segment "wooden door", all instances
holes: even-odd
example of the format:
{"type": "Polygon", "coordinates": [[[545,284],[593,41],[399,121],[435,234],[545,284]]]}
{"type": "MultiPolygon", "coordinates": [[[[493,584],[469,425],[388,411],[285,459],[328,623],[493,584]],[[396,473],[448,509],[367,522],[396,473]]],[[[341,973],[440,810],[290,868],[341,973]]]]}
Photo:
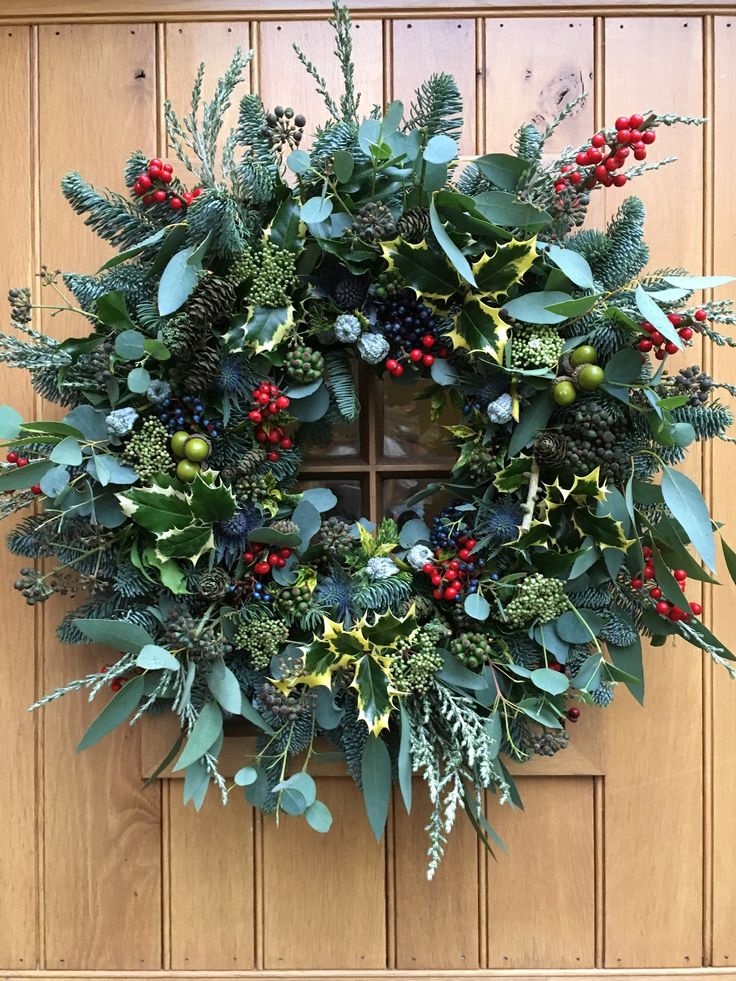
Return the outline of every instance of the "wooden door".
{"type": "MultiPolygon", "coordinates": [[[[622,691],[611,710],[587,710],[565,754],[529,765],[518,779],[526,810],[522,815],[488,805],[510,852],[494,863],[481,851],[469,827],[460,823],[434,885],[425,882],[422,806],[408,817],[396,806],[385,842],[373,841],[356,790],[340,772],[327,771],[320,792],[336,816],[332,833],[324,839],[293,821],[278,827],[236,800],[224,810],[213,797],[199,815],[181,806],[179,781],[164,778],[144,789],[142,775],[158,756],[158,725],[117,734],[79,757],[72,750],[91,711],[83,698],[66,700],[33,717],[24,710],[37,694],[97,663],[94,650],[61,648],[53,638],[59,607],[32,612],[10,588],[17,562],[2,552],[0,683],[0,815],[0,976],[13,977],[146,976],[297,978],[526,977],[540,968],[547,977],[589,977],[698,976],[719,967],[725,977],[735,956],[736,688],[690,647],[659,648],[648,653],[646,710],[622,691]]],[[[551,145],[580,142],[605,120],[650,106],[710,117],[708,126],[664,134],[657,155],[676,153],[681,162],[641,181],[637,190],[648,204],[652,260],[707,272],[736,270],[736,202],[730,153],[736,121],[736,9],[717,1],[695,12],[684,5],[513,3],[502,9],[469,0],[458,17],[450,4],[357,0],[357,73],[365,105],[403,97],[431,70],[454,72],[466,98],[463,153],[505,150],[522,120],[543,124],[582,87],[591,94],[551,145]]],[[[257,50],[249,83],[269,103],[289,101],[314,124],[324,115],[289,46],[297,39],[331,80],[335,75],[323,0],[173,0],[131,8],[120,0],[0,0],[1,211],[4,231],[0,268],[2,288],[29,282],[40,264],[90,270],[105,253],[64,204],[58,189],[60,175],[73,167],[97,183],[121,186],[120,166],[131,148],[164,152],[160,99],[185,100],[197,62],[206,60],[212,81],[238,44],[257,50]]],[[[334,485],[347,506],[375,516],[400,505],[414,485],[444,471],[440,432],[394,388],[364,385],[364,421],[326,461],[310,459],[305,478],[334,485]]],[[[724,445],[690,457],[690,474],[701,479],[719,519],[736,520],[730,481],[733,449],[724,445]]],[[[704,597],[709,622],[723,637],[734,636],[731,588],[704,597]]],[[[41,411],[23,377],[2,373],[2,394],[28,417],[41,411]]],[[[718,377],[736,377],[736,356],[717,348],[705,364],[718,377]]],[[[616,208],[620,195],[604,191],[590,218],[599,223],[616,208]]],[[[49,330],[68,331],[60,321],[48,321],[49,330]]]]}

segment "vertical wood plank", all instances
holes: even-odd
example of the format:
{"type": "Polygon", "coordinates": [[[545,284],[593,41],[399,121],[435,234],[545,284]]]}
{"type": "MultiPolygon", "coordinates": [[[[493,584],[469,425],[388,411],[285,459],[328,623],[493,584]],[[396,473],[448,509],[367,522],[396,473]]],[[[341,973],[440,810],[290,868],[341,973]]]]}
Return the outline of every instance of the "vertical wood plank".
{"type": "Polygon", "coordinates": [[[399,794],[394,795],[394,832],[396,875],[396,968],[409,970],[452,969],[470,970],[480,967],[479,921],[478,844],[475,832],[463,813],[459,813],[444,857],[432,883],[427,880],[427,827],[431,809],[424,781],[416,779],[414,783],[414,796],[411,815],[407,815],[399,794]]]}
{"type": "MultiPolygon", "coordinates": [[[[55,969],[153,969],[160,966],[161,949],[160,882],[160,788],[142,789],[138,760],[139,729],[125,728],[86,753],[76,755],[72,749],[102,703],[90,706],[83,697],[71,696],[45,710],[45,802],[46,966],[55,969]]],[[[51,268],[90,270],[109,252],[69,209],[59,190],[59,179],[69,169],[79,169],[91,180],[120,187],[122,168],[128,153],[138,145],[155,145],[154,26],[121,24],[112,26],[51,25],[40,28],[41,256],[51,268]]],[[[54,602],[44,609],[45,684],[48,689],[95,668],[106,658],[103,652],[87,647],[60,647],[54,633],[62,605],[54,602]]],[[[47,325],[60,335],[82,330],[84,324],[63,316],[47,325]]]]}
{"type": "Polygon", "coordinates": [[[384,848],[373,837],[364,810],[361,795],[346,777],[325,778],[317,780],[318,795],[330,808],[334,821],[329,835],[321,835],[311,830],[302,818],[290,818],[282,815],[278,827],[272,816],[263,821],[264,911],[264,968],[276,970],[333,969],[378,969],[386,967],[385,874],[384,848]]]}
{"type": "Polygon", "coordinates": [[[463,97],[463,126],[459,152],[465,155],[475,154],[476,150],[475,90],[476,74],[475,20],[469,19],[424,19],[418,18],[393,21],[393,98],[403,101],[407,114],[415,91],[431,74],[447,72],[454,76],[463,97]]]}
{"type": "MultiPolygon", "coordinates": [[[[681,643],[651,650],[646,655],[647,706],[643,712],[624,691],[605,716],[609,760],[605,786],[606,921],[606,967],[700,966],[702,955],[702,654],[681,643]]],[[[606,25],[606,121],[652,106],[685,114],[703,114],[702,58],[702,24],[699,18],[682,16],[669,18],[608,18],[606,25]],[[650,53],[655,49],[665,54],[668,71],[650,53]]],[[[697,273],[702,265],[702,186],[703,134],[692,126],[667,131],[660,127],[652,160],[675,152],[679,161],[664,170],[637,180],[630,191],[641,196],[649,210],[645,236],[651,248],[651,269],[663,264],[682,265],[697,273]]],[[[686,469],[696,481],[701,477],[701,455],[692,451],[686,469]]],[[[701,361],[702,353],[697,347],[688,356],[681,354],[671,370],[701,361]]],[[[617,208],[621,198],[605,191],[607,211],[617,208]]],[[[695,589],[688,588],[688,599],[698,599],[695,589]]]]}
{"type": "MultiPolygon", "coordinates": [[[[38,940],[36,918],[36,813],[34,736],[39,720],[25,711],[35,696],[35,631],[33,611],[11,587],[20,567],[30,562],[10,555],[4,548],[0,560],[0,580],[3,585],[0,607],[0,648],[4,653],[0,683],[0,740],[5,758],[13,763],[0,768],[0,792],[4,831],[0,855],[0,963],[7,967],[30,969],[35,966],[38,940]]],[[[0,302],[5,303],[8,288],[32,284],[33,172],[31,157],[31,49],[29,28],[15,27],[0,30],[0,117],[3,121],[3,151],[6,172],[10,169],[18,178],[0,185],[0,207],[4,216],[4,247],[0,273],[0,302]]],[[[33,418],[33,397],[27,374],[3,366],[0,370],[1,401],[13,405],[26,419],[33,418]]],[[[0,529],[3,539],[17,521],[9,518],[0,529]]],[[[7,307],[3,306],[3,323],[7,323],[7,307]]]]}
{"type": "MultiPolygon", "coordinates": [[[[724,670],[714,666],[712,751],[713,757],[713,923],[712,946],[714,966],[728,967],[736,963],[736,925],[733,914],[736,903],[736,880],[732,872],[736,864],[736,824],[733,805],[736,798],[736,769],[733,757],[736,735],[735,686],[724,670]]],[[[714,270],[720,273],[736,270],[736,200],[726,149],[732,139],[736,122],[736,20],[718,16],[714,21],[715,67],[714,116],[714,270]]],[[[725,523],[724,538],[736,548],[736,509],[728,476],[733,466],[733,446],[716,441],[711,447],[710,475],[712,514],[725,523]]],[[[734,646],[733,611],[736,589],[722,567],[719,587],[710,589],[711,629],[732,651],[734,646]]],[[[728,347],[714,348],[712,372],[716,379],[733,381],[736,376],[736,352],[728,347]]],[[[725,392],[719,392],[720,399],[734,411],[736,400],[725,392]]],[[[716,296],[732,295],[733,283],[716,296]]]]}
{"type": "Polygon", "coordinates": [[[580,777],[522,778],[517,782],[526,811],[514,811],[489,799],[488,820],[504,841],[509,854],[499,853],[497,862],[489,863],[489,937],[490,967],[503,970],[545,968],[586,968],[594,964],[594,886],[593,779],[580,777]]]}
{"type": "Polygon", "coordinates": [[[547,152],[554,154],[566,145],[583,143],[593,132],[594,100],[592,96],[594,63],[592,18],[561,16],[552,18],[513,18],[489,19],[486,23],[486,152],[504,152],[512,145],[514,134],[522,123],[530,122],[543,131],[565,105],[583,92],[590,92],[589,96],[551,136],[546,146],[547,152]]]}
{"type": "MultiPolygon", "coordinates": [[[[333,53],[335,36],[326,21],[304,21],[285,19],[278,23],[269,21],[259,24],[255,71],[257,79],[255,86],[268,110],[278,104],[291,105],[297,113],[303,113],[307,120],[302,148],[308,149],[312,132],[331,118],[320,95],[315,91],[315,83],[298,61],[292,46],[296,42],[327,82],[328,91],[338,103],[343,91],[339,65],[333,53]]],[[[374,104],[383,105],[383,43],[381,22],[355,20],[354,24],[355,86],[361,97],[359,112],[367,115],[374,104]]]]}
{"type": "Polygon", "coordinates": [[[227,806],[223,808],[216,790],[211,790],[201,811],[197,813],[191,805],[184,807],[181,801],[181,781],[170,781],[170,823],[171,855],[170,871],[172,970],[251,970],[254,966],[253,845],[253,809],[245,803],[240,789],[236,787],[227,806]]]}

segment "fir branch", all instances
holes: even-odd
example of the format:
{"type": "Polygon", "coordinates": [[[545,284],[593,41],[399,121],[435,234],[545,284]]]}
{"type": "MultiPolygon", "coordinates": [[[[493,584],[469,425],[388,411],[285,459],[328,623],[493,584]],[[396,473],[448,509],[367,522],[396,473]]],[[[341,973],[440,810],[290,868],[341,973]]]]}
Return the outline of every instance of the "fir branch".
{"type": "Polygon", "coordinates": [[[295,41],[292,46],[300,62],[310,76],[314,80],[318,94],[322,97],[331,116],[338,122],[342,121],[341,113],[334,99],[330,94],[327,88],[327,84],[325,78],[321,76],[317,68],[308,58],[295,41]]]}
{"type": "Polygon", "coordinates": [[[462,114],[463,106],[461,94],[453,77],[447,73],[438,73],[430,76],[415,92],[414,101],[411,105],[408,119],[405,125],[405,130],[419,128],[424,129],[428,137],[440,134],[449,136],[458,142],[460,138],[463,123],[462,114]]]}
{"type": "Polygon", "coordinates": [[[137,205],[114,192],[99,192],[76,172],[70,172],[63,177],[61,183],[62,192],[75,212],[80,215],[87,215],[84,223],[100,237],[116,247],[125,248],[135,245],[151,235],[155,230],[154,224],[148,220],[137,205]]]}
{"type": "Polygon", "coordinates": [[[341,417],[347,422],[353,422],[358,416],[360,412],[360,404],[355,387],[350,360],[348,356],[339,351],[328,351],[325,356],[325,361],[327,369],[327,383],[341,417]]]}
{"type": "Polygon", "coordinates": [[[343,122],[358,125],[358,107],[361,96],[355,90],[351,19],[348,7],[340,5],[339,0],[333,0],[333,17],[329,22],[335,33],[335,54],[340,64],[343,78],[344,91],[340,101],[340,108],[343,122]]]}
{"type": "Polygon", "coordinates": [[[245,193],[257,204],[266,203],[272,199],[279,182],[278,161],[275,149],[263,134],[263,128],[265,124],[265,112],[260,96],[253,94],[248,94],[241,98],[238,124],[236,131],[236,144],[248,149],[244,153],[238,166],[237,175],[238,180],[245,193]]]}

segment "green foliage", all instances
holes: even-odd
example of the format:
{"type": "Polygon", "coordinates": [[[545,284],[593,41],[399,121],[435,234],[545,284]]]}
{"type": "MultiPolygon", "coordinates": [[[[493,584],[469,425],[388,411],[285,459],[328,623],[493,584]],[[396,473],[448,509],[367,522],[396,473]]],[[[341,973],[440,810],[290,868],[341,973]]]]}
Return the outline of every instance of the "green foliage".
{"type": "Polygon", "coordinates": [[[73,209],[77,214],[86,215],[85,224],[102,238],[114,246],[127,248],[148,237],[155,231],[155,226],[146,218],[137,205],[112,191],[100,192],[96,190],[77,173],[72,172],[64,176],[61,183],[62,192],[73,209]]]}
{"type": "Polygon", "coordinates": [[[425,131],[428,138],[440,134],[448,136],[458,142],[461,133],[463,122],[462,115],[463,107],[462,98],[455,79],[447,73],[438,73],[430,76],[415,92],[414,100],[411,105],[407,122],[407,129],[421,129],[425,131]]]}

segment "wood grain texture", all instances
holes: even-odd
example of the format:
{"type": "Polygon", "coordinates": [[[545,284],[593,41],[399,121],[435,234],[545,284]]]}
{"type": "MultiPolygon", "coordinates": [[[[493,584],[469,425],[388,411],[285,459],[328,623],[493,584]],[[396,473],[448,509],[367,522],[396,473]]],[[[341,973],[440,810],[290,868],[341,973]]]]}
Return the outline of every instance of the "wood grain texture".
{"type": "Polygon", "coordinates": [[[481,966],[478,917],[479,897],[478,841],[474,831],[463,813],[459,813],[442,863],[432,882],[427,880],[427,834],[425,829],[429,821],[431,808],[423,781],[415,779],[411,814],[407,815],[398,790],[394,796],[394,820],[396,965],[400,969],[468,969],[481,966]]]}
{"type": "Polygon", "coordinates": [[[171,934],[171,967],[175,970],[241,970],[254,968],[254,861],[253,810],[245,802],[239,788],[235,788],[227,806],[223,807],[217,794],[209,794],[201,811],[197,813],[191,805],[184,807],[181,800],[181,783],[177,781],[166,785],[171,797],[169,810],[171,934]]]}
{"type": "Polygon", "coordinates": [[[489,799],[487,818],[508,847],[508,854],[498,853],[498,861],[488,860],[488,898],[489,966],[498,969],[562,968],[587,968],[594,964],[594,877],[593,780],[586,778],[531,779],[520,777],[517,784],[526,810],[519,812],[489,799]],[[516,863],[522,855],[523,869],[516,863]]]}
{"type": "MultiPolygon", "coordinates": [[[[309,134],[329,119],[329,113],[321,97],[315,90],[315,83],[298,61],[292,46],[295,42],[327,81],[328,91],[338,103],[343,91],[339,66],[333,54],[334,36],[326,21],[305,21],[285,19],[278,23],[268,22],[258,26],[256,46],[257,53],[255,90],[260,93],[266,108],[288,104],[306,116],[307,122],[302,148],[309,149],[309,134]]],[[[360,111],[367,114],[374,104],[383,104],[383,43],[381,22],[355,20],[355,88],[361,95],[360,111]]]]}
{"type": "MultiPolygon", "coordinates": [[[[81,696],[59,702],[43,715],[45,735],[45,885],[47,966],[59,969],[152,968],[160,966],[160,790],[155,786],[143,792],[137,766],[138,730],[125,728],[84,754],[76,755],[73,749],[89,721],[100,711],[102,701],[91,707],[81,696]]],[[[120,184],[122,165],[132,147],[155,141],[154,66],[154,27],[57,26],[40,29],[41,257],[52,267],[93,270],[106,253],[95,236],[72,215],[59,190],[59,179],[68,169],[79,168],[94,182],[120,184]]],[[[91,647],[63,648],[56,642],[54,628],[63,609],[55,601],[44,608],[45,684],[48,689],[99,666],[105,655],[91,647]]],[[[79,332],[85,323],[63,316],[46,324],[56,334],[79,332]]]]}
{"type": "Polygon", "coordinates": [[[330,777],[317,780],[318,797],[328,805],[335,819],[328,835],[321,835],[311,830],[304,820],[282,816],[279,825],[272,819],[265,818],[263,831],[264,903],[264,965],[265,969],[378,969],[386,966],[385,869],[384,845],[376,842],[369,827],[360,794],[343,779],[330,777]]]}
{"type": "MultiPolygon", "coordinates": [[[[608,746],[605,786],[606,964],[610,966],[687,966],[701,963],[702,953],[702,655],[684,643],[651,649],[645,656],[647,677],[647,705],[643,711],[625,692],[605,718],[608,746]]],[[[650,106],[676,107],[679,113],[700,115],[703,107],[701,20],[697,18],[610,18],[606,25],[606,120],[650,106]],[[653,45],[667,53],[667,61],[678,69],[664,72],[649,56],[653,45]],[[632,63],[639,65],[635,73],[628,69],[632,63]]],[[[700,175],[703,156],[702,130],[681,127],[658,133],[655,158],[677,153],[679,163],[638,181],[633,189],[649,208],[645,236],[651,247],[650,267],[674,261],[698,273],[702,263],[703,208],[700,175]]],[[[693,452],[686,469],[694,479],[700,480],[700,452],[693,452]]],[[[611,212],[621,200],[606,190],[606,207],[611,212]]],[[[700,359],[697,348],[687,363],[700,359]]],[[[688,599],[698,598],[695,590],[688,589],[688,599]]]]}
{"type": "Polygon", "coordinates": [[[401,100],[408,112],[415,90],[431,73],[448,72],[454,76],[464,101],[463,126],[460,147],[462,154],[473,154],[477,151],[475,109],[476,63],[475,21],[471,19],[445,19],[427,20],[416,17],[410,20],[397,20],[391,25],[393,44],[393,98],[401,100]]]}
{"type": "MultiPolygon", "coordinates": [[[[736,743],[736,714],[734,710],[734,684],[717,665],[713,674],[713,730],[712,734],[713,792],[713,964],[725,967],[736,962],[736,878],[733,873],[736,863],[736,823],[734,819],[734,801],[736,797],[736,770],[733,759],[733,747],[736,743]]],[[[714,28],[715,55],[714,132],[716,151],[714,161],[714,269],[726,271],[736,269],[736,200],[723,149],[731,138],[736,124],[736,22],[726,18],[716,18],[714,28]]],[[[713,511],[725,522],[724,539],[736,548],[736,511],[729,477],[733,461],[728,457],[729,444],[718,443],[711,448],[710,477],[713,511]]],[[[712,589],[706,599],[712,606],[711,630],[727,642],[733,635],[733,613],[736,588],[730,580],[723,563],[719,561],[721,587],[712,589]]],[[[718,379],[733,379],[736,375],[736,351],[725,347],[714,350],[712,373],[718,379]]],[[[724,391],[721,398],[733,411],[736,401],[724,391]]],[[[728,290],[718,290],[716,296],[722,296],[728,290]]]]}
{"type": "MultiPolygon", "coordinates": [[[[41,720],[25,711],[35,698],[35,626],[33,610],[25,604],[20,594],[9,588],[20,566],[32,564],[3,550],[0,559],[0,576],[6,585],[0,596],[0,645],[7,667],[0,682],[0,740],[6,760],[13,762],[0,768],[0,810],[5,831],[0,858],[0,964],[19,968],[35,966],[37,954],[36,821],[35,753],[34,740],[41,720]]],[[[31,159],[31,33],[26,27],[0,32],[0,60],[3,83],[0,87],[0,111],[4,132],[2,153],[19,179],[0,185],[0,208],[5,218],[4,241],[12,247],[4,249],[0,270],[0,295],[4,304],[8,288],[31,284],[33,216],[32,206],[34,169],[31,159]]],[[[0,399],[13,405],[26,419],[33,418],[33,395],[26,375],[4,366],[0,372],[0,399]]],[[[16,522],[12,518],[0,525],[2,539],[16,522]]],[[[7,307],[3,307],[3,323],[7,322],[7,307]]]]}

